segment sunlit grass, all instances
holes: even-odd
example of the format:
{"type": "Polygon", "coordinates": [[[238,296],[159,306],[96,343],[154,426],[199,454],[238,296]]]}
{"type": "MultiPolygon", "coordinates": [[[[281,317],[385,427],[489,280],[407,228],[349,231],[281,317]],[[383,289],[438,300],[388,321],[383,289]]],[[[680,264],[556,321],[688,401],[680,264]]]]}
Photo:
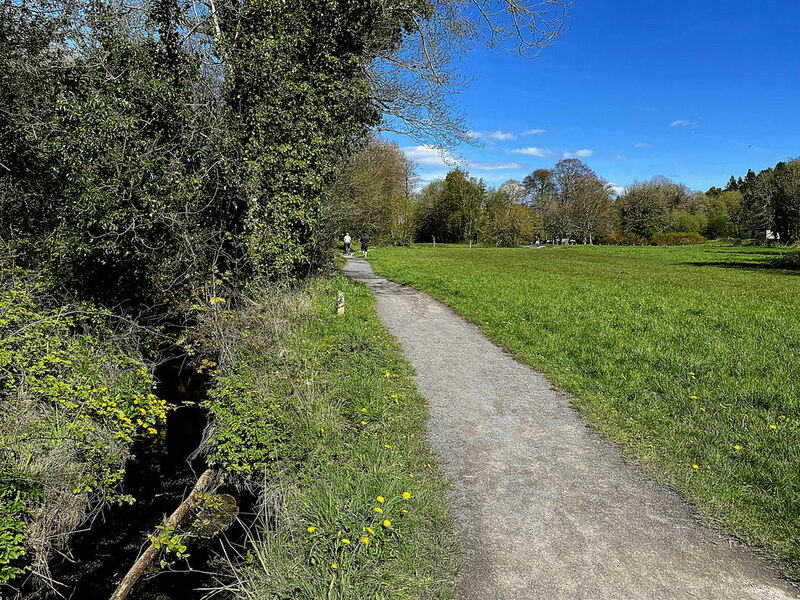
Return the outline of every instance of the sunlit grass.
{"type": "Polygon", "coordinates": [[[778,557],[791,577],[800,577],[800,274],[773,268],[774,259],[782,250],[708,245],[678,248],[579,247],[532,249],[495,249],[437,245],[375,250],[369,257],[378,273],[429,292],[481,327],[494,342],[547,374],[555,384],[573,393],[574,403],[585,418],[624,447],[659,478],[684,491],[703,513],[736,535],[778,557]]]}
{"type": "MultiPolygon", "coordinates": [[[[282,302],[288,307],[267,310],[263,319],[255,306],[242,326],[246,336],[232,372],[218,384],[237,393],[246,381],[250,400],[239,401],[240,394],[213,393],[212,410],[222,424],[256,402],[268,403],[271,408],[258,426],[273,437],[271,442],[264,435],[254,445],[246,435],[229,453],[233,465],[263,461],[264,489],[260,526],[256,527],[245,557],[231,566],[235,581],[229,588],[237,598],[310,600],[329,599],[444,599],[453,597],[452,579],[458,567],[458,545],[444,479],[425,440],[427,405],[413,385],[411,370],[395,342],[376,316],[373,296],[364,286],[342,277],[314,284],[282,302]],[[333,313],[339,290],[345,291],[346,309],[342,317],[333,313]]],[[[238,430],[229,426],[226,440],[233,439],[238,430]]],[[[258,470],[249,477],[258,480],[258,470]]]]}

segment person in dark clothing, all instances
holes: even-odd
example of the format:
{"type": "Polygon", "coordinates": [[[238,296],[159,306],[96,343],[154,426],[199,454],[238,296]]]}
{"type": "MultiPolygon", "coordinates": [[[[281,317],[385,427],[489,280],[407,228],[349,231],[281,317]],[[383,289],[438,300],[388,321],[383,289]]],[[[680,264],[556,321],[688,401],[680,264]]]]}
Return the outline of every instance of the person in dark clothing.
{"type": "Polygon", "coordinates": [[[367,257],[369,241],[369,237],[367,233],[363,234],[360,240],[361,245],[361,249],[363,253],[363,257],[366,259],[367,257]]]}

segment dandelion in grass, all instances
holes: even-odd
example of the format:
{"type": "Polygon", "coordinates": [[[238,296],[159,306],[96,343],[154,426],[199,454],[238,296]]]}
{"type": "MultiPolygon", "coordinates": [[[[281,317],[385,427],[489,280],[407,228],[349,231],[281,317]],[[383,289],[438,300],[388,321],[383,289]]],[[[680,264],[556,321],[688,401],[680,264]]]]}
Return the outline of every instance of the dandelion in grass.
{"type": "Polygon", "coordinates": [[[366,529],[370,534],[375,535],[375,531],[370,527],[366,527],[366,529]]]}
{"type": "Polygon", "coordinates": [[[361,542],[366,545],[369,544],[370,541],[368,537],[365,536],[360,539],[361,542]]]}
{"type": "Polygon", "coordinates": [[[414,473],[409,473],[409,477],[412,478],[414,478],[414,473]]]}
{"type": "Polygon", "coordinates": [[[383,521],[383,526],[387,528],[391,528],[391,522],[387,519],[383,521]]]}
{"type": "Polygon", "coordinates": [[[382,515],[383,511],[381,507],[376,507],[375,506],[374,511],[382,515]]]}
{"type": "Polygon", "coordinates": [[[406,491],[402,493],[402,498],[407,500],[408,499],[410,498],[410,493],[406,491]]]}
{"type": "Polygon", "coordinates": [[[734,449],[738,451],[742,449],[743,448],[739,445],[734,445],[734,449]]]}
{"type": "Polygon", "coordinates": [[[342,538],[341,541],[343,544],[348,545],[351,543],[349,539],[345,538],[342,538]]]}
{"type": "Polygon", "coordinates": [[[391,445],[385,444],[384,443],[384,447],[388,449],[391,449],[392,447],[391,445]]]}
{"type": "Polygon", "coordinates": [[[315,532],[316,530],[317,529],[313,526],[309,526],[307,529],[308,532],[311,533],[315,532]]]}
{"type": "Polygon", "coordinates": [[[384,503],[385,501],[384,497],[378,495],[377,500],[380,503],[384,503]]]}
{"type": "Polygon", "coordinates": [[[694,469],[699,469],[699,466],[697,464],[693,464],[692,467],[694,469]]]}
{"type": "Polygon", "coordinates": [[[338,569],[338,564],[336,563],[332,563],[331,565],[331,569],[335,569],[334,570],[338,569]]]}
{"type": "Polygon", "coordinates": [[[689,397],[691,398],[689,399],[698,399],[698,397],[693,395],[689,397]]]}
{"type": "Polygon", "coordinates": [[[773,424],[772,423],[769,427],[774,430],[777,429],[777,426],[773,424]]]}
{"type": "Polygon", "coordinates": [[[404,509],[402,510],[403,514],[408,514],[408,510],[404,509]]]}
{"type": "Polygon", "coordinates": [[[367,423],[367,422],[362,420],[361,423],[362,425],[366,425],[367,423]]]}

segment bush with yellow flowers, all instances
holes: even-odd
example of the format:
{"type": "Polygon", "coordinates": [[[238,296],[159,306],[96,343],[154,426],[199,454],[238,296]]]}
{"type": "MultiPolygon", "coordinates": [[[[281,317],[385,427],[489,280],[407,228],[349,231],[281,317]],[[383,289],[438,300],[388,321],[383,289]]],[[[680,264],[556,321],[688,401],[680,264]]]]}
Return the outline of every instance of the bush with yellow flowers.
{"type": "Polygon", "coordinates": [[[72,533],[107,502],[134,501],[119,491],[129,450],[134,438],[156,435],[166,416],[166,403],[151,393],[154,381],[140,356],[134,336],[114,329],[114,320],[106,313],[87,305],[58,305],[51,300],[41,279],[19,269],[0,269],[0,584],[12,581],[28,571],[46,577],[48,560],[55,549],[63,548],[72,533]]]}

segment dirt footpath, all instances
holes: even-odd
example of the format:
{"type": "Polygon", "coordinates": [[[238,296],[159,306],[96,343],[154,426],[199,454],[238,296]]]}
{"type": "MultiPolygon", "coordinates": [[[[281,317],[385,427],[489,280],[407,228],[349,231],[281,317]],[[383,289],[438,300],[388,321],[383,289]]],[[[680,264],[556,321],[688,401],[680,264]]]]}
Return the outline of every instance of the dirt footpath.
{"type": "Polygon", "coordinates": [[[564,394],[554,391],[544,377],[509,357],[448,308],[423,293],[375,277],[366,260],[350,258],[343,272],[368,285],[376,296],[379,316],[398,339],[417,373],[416,385],[430,403],[429,441],[438,454],[453,486],[452,499],[466,553],[466,567],[456,586],[461,600],[586,599],[641,600],[782,600],[798,597],[792,586],[780,580],[766,563],[698,523],[689,507],[677,493],[655,483],[623,460],[620,451],[580,422],[564,394]]]}

